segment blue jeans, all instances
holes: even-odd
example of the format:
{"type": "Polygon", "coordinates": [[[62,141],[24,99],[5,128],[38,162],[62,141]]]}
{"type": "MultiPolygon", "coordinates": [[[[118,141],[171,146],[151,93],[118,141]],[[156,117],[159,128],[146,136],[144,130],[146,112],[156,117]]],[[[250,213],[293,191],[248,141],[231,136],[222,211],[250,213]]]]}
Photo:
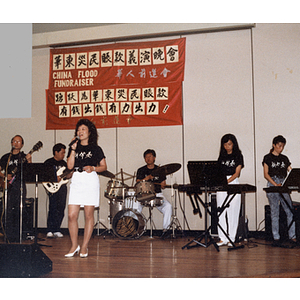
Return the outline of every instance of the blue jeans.
{"type": "MultiPolygon", "coordinates": [[[[295,231],[295,222],[293,222],[293,215],[290,209],[279,193],[267,193],[267,197],[269,202],[271,212],[271,216],[272,232],[274,240],[278,240],[280,239],[279,228],[279,220],[280,204],[279,206],[280,202],[287,216],[287,224],[288,226],[292,223],[288,233],[290,239],[296,238],[295,231]]],[[[292,208],[292,201],[289,194],[287,193],[282,193],[283,197],[284,197],[291,208],[292,208]]],[[[283,179],[275,176],[271,178],[278,184],[283,182],[283,179]]],[[[269,181],[268,183],[268,187],[273,186],[269,181]]]]}

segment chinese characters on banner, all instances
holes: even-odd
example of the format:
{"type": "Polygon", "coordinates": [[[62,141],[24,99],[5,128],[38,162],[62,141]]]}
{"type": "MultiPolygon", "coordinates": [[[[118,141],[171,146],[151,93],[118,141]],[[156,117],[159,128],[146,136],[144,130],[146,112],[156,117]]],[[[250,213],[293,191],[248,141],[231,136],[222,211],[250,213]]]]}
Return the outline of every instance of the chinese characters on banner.
{"type": "Polygon", "coordinates": [[[180,39],[150,42],[110,44],[105,45],[73,48],[50,49],[50,65],[49,88],[46,92],[47,104],[47,116],[46,129],[74,129],[77,122],[80,118],[88,118],[94,122],[97,128],[182,125],[182,82],[184,78],[185,46],[185,38],[180,39]]]}

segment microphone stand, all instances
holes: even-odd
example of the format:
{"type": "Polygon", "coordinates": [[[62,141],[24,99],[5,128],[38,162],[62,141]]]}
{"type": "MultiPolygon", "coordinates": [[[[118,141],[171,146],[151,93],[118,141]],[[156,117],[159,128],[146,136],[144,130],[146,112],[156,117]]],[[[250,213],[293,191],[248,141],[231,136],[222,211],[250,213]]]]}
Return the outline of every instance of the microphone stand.
{"type": "Polygon", "coordinates": [[[19,220],[20,218],[19,231],[19,239],[20,245],[22,242],[22,234],[23,228],[22,224],[23,220],[23,195],[24,191],[23,184],[23,161],[21,157],[21,151],[19,154],[19,158],[21,163],[20,186],[20,215],[19,220]]]}
{"type": "Polygon", "coordinates": [[[5,177],[5,184],[4,199],[5,203],[4,207],[5,213],[5,217],[4,221],[5,225],[5,232],[4,230],[5,241],[7,244],[8,240],[6,235],[7,223],[7,212],[8,206],[7,208],[8,198],[8,185],[7,183],[8,179],[7,175],[8,168],[8,164],[9,164],[12,153],[12,150],[11,152],[8,159],[6,168],[5,177]]]}

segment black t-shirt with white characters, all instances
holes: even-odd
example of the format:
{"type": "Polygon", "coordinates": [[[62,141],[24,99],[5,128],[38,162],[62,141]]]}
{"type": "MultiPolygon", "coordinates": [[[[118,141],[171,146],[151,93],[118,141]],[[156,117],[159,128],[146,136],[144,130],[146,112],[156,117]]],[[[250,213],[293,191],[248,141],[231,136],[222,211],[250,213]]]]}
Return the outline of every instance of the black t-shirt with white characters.
{"type": "Polygon", "coordinates": [[[280,178],[285,178],[287,174],[287,170],[291,163],[288,158],[288,157],[282,154],[280,154],[277,156],[271,153],[268,154],[264,156],[262,164],[266,163],[266,164],[268,167],[269,168],[268,173],[271,177],[276,176],[280,178]]]}
{"type": "Polygon", "coordinates": [[[221,166],[221,170],[224,175],[229,176],[233,175],[236,172],[236,168],[240,165],[241,165],[243,169],[244,166],[244,163],[243,156],[241,153],[237,154],[235,154],[231,153],[233,154],[228,154],[224,156],[220,157],[219,157],[218,161],[221,166]]]}
{"type": "Polygon", "coordinates": [[[21,163],[22,160],[24,162],[22,163],[27,163],[27,160],[25,159],[26,155],[23,151],[18,154],[14,155],[10,153],[8,153],[2,156],[0,162],[1,170],[6,170],[8,160],[9,160],[7,172],[7,174],[12,174],[12,172],[16,171],[16,173],[13,173],[17,176],[15,177],[19,177],[20,169],[19,167],[21,163]]]}
{"type": "MultiPolygon", "coordinates": [[[[103,151],[101,147],[97,145],[89,145],[83,146],[85,145],[78,144],[76,149],[75,160],[74,168],[78,168],[81,169],[86,166],[94,166],[96,167],[105,156],[103,151]]],[[[68,157],[70,156],[71,148],[69,150],[68,157]]]]}
{"type": "MultiPolygon", "coordinates": [[[[151,175],[154,170],[158,168],[158,167],[156,164],[153,169],[149,169],[146,165],[137,170],[136,180],[137,179],[142,180],[149,175],[151,175]]],[[[153,180],[150,180],[154,183],[160,183],[165,180],[166,180],[166,176],[162,175],[158,176],[155,176],[153,180]]],[[[157,193],[161,193],[161,186],[159,185],[155,185],[155,192],[157,193]]]]}
{"type": "Polygon", "coordinates": [[[53,157],[48,159],[43,163],[51,166],[54,166],[56,171],[58,171],[60,168],[65,167],[67,168],[67,164],[65,160],[62,160],[58,161],[53,157]]]}

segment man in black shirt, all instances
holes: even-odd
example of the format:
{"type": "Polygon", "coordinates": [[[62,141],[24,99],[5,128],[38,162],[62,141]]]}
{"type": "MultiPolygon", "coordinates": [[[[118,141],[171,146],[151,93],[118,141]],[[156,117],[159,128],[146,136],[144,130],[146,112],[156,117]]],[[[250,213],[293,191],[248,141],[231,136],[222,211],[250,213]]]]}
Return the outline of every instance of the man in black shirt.
{"type": "MultiPolygon", "coordinates": [[[[136,178],[137,183],[141,181],[149,181],[153,183],[155,188],[155,193],[157,198],[162,198],[162,205],[156,206],[156,207],[163,215],[163,234],[167,230],[169,225],[170,225],[172,213],[172,206],[165,197],[162,192],[166,185],[166,175],[152,176],[152,172],[159,167],[155,163],[156,155],[155,150],[149,149],[144,152],[144,157],[146,165],[138,169],[136,178]]],[[[140,204],[138,210],[141,212],[144,206],[140,204]]]]}
{"type": "Polygon", "coordinates": [[[23,208],[25,203],[26,195],[26,186],[25,181],[21,182],[21,164],[32,163],[32,157],[30,153],[26,155],[21,149],[24,145],[24,141],[21,135],[17,135],[12,138],[11,143],[11,152],[5,154],[1,157],[0,164],[0,178],[5,186],[4,178],[7,182],[7,209],[6,224],[3,224],[6,226],[5,230],[6,236],[9,242],[15,242],[19,241],[20,235],[20,202],[22,196],[23,202],[23,208]]]}
{"type": "Polygon", "coordinates": [[[59,190],[51,192],[47,191],[49,198],[49,208],[47,222],[47,237],[51,238],[54,237],[63,237],[63,235],[60,231],[61,224],[64,217],[64,212],[66,204],[67,189],[66,182],[67,184],[67,179],[71,177],[71,174],[69,173],[64,177],[63,175],[67,170],[67,164],[64,160],[66,146],[60,143],[53,146],[53,157],[46,160],[44,163],[45,164],[52,166],[56,169],[56,172],[61,169],[65,172],[60,176],[57,176],[58,180],[58,184],[59,190]]]}

